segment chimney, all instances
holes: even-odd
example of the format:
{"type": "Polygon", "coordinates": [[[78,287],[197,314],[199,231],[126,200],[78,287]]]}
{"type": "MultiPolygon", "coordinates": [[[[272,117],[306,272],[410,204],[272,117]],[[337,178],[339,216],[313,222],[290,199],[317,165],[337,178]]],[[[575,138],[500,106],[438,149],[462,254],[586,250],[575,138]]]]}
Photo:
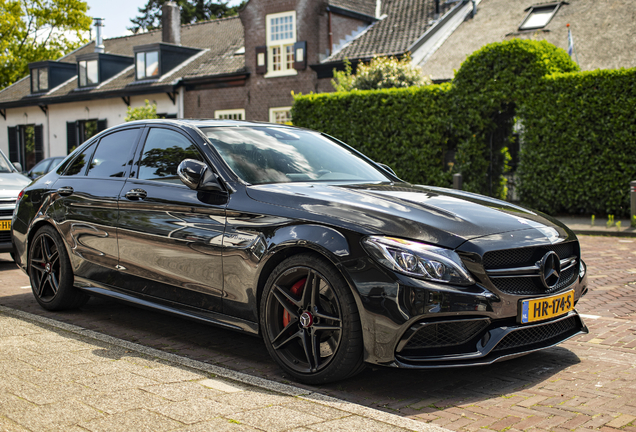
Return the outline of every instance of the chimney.
{"type": "Polygon", "coordinates": [[[99,53],[103,53],[105,52],[105,48],[103,42],[102,27],[104,27],[104,18],[93,18],[95,25],[94,23],[96,30],[96,37],[95,52],[99,53]]]}
{"type": "Polygon", "coordinates": [[[162,41],[166,43],[181,45],[180,31],[181,23],[179,6],[173,1],[166,1],[162,7],[162,41]]]}

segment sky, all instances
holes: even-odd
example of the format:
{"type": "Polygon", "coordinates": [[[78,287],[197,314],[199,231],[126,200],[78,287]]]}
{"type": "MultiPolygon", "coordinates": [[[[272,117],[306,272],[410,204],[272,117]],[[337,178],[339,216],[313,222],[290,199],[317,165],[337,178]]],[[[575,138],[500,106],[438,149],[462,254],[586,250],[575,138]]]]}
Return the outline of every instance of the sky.
{"type": "MultiPolygon", "coordinates": [[[[105,18],[105,26],[103,29],[104,37],[108,38],[112,37],[123,36],[131,33],[127,31],[126,27],[131,25],[130,19],[138,15],[138,7],[143,7],[147,2],[147,0],[86,0],[89,7],[88,15],[92,17],[105,18]]],[[[230,0],[228,5],[235,5],[241,2],[239,0],[230,0]]],[[[93,38],[95,33],[93,27],[93,38]]]]}

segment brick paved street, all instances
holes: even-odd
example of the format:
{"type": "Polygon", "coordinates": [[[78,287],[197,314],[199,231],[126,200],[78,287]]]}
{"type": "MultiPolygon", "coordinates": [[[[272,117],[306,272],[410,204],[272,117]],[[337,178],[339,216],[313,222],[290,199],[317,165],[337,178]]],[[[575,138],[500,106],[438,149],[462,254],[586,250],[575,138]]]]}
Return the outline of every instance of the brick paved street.
{"type": "MultiPolygon", "coordinates": [[[[456,431],[489,430],[563,431],[568,430],[636,431],[636,239],[582,236],[581,243],[590,278],[590,291],[577,307],[583,315],[591,333],[566,342],[558,347],[510,361],[485,367],[428,371],[397,370],[374,367],[347,381],[312,389],[349,401],[437,424],[456,431]]],[[[80,312],[50,313],[39,308],[28,287],[28,278],[8,261],[8,255],[0,255],[0,304],[77,325],[141,344],[281,382],[288,380],[270,359],[261,340],[252,337],[142,310],[104,300],[92,299],[80,312]]]]}

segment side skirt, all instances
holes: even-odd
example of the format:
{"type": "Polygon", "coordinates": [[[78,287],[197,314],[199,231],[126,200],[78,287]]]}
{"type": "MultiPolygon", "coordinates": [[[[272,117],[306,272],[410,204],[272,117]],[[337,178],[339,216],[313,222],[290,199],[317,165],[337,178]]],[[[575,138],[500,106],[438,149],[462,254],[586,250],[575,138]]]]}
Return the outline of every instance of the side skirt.
{"type": "Polygon", "coordinates": [[[248,333],[256,336],[259,335],[259,327],[257,323],[236,318],[216,312],[207,311],[191,307],[181,304],[158,299],[150,296],[137,294],[133,295],[129,292],[106,285],[97,283],[94,281],[75,276],[74,286],[86,292],[91,295],[110,298],[134,305],[135,306],[176,316],[237,331],[248,333]]]}

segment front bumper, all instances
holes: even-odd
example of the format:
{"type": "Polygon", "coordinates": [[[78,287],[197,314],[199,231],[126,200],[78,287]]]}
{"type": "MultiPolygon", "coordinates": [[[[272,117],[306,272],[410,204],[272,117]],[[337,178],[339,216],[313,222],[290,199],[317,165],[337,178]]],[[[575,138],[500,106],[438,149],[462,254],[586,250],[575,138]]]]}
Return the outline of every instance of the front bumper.
{"type": "Polygon", "coordinates": [[[540,323],[519,325],[509,325],[505,322],[490,321],[489,319],[453,320],[428,323],[423,322],[411,327],[398,345],[393,366],[409,368],[429,368],[483,365],[520,356],[535,351],[552,347],[578,334],[589,332],[577,311],[571,311],[566,315],[540,323]]]}

